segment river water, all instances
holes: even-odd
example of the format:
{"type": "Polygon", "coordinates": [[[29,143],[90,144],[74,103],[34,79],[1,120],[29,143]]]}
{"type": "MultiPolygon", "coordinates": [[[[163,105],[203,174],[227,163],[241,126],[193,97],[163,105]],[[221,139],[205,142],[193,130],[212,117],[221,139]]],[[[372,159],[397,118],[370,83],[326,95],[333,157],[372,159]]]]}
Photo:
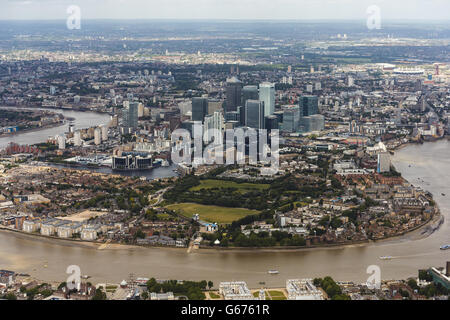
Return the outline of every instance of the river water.
{"type": "Polygon", "coordinates": [[[438,248],[444,244],[450,244],[450,183],[450,142],[443,140],[438,142],[408,146],[396,152],[393,162],[397,169],[402,172],[405,178],[433,193],[446,219],[439,229],[426,238],[420,238],[421,231],[414,232],[403,237],[382,242],[336,248],[327,248],[292,251],[287,250],[281,251],[226,251],[204,250],[189,253],[184,249],[144,248],[111,249],[101,250],[85,247],[65,241],[55,241],[9,232],[0,232],[0,269],[8,269],[31,274],[38,279],[56,281],[64,281],[67,277],[65,272],[68,265],[79,265],[82,273],[92,276],[92,282],[118,282],[127,278],[130,273],[143,277],[154,277],[160,279],[211,280],[217,285],[221,281],[245,280],[252,287],[259,287],[259,282],[265,282],[268,287],[285,286],[286,279],[322,277],[329,275],[337,280],[346,281],[364,282],[368,279],[367,267],[371,265],[380,265],[382,279],[401,279],[417,275],[417,269],[433,266],[445,266],[445,262],[450,259],[450,251],[442,251],[438,248]],[[272,269],[280,270],[280,275],[270,275],[266,272],[272,269]],[[379,256],[393,256],[392,261],[380,260],[379,256]]]}

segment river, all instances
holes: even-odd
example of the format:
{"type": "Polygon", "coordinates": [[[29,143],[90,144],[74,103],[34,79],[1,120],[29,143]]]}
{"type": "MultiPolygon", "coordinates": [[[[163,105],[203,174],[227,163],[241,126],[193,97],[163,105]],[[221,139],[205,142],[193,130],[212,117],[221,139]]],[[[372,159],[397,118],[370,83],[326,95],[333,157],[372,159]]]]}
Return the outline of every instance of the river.
{"type": "Polygon", "coordinates": [[[92,276],[91,282],[118,282],[127,278],[130,273],[143,277],[154,277],[160,279],[211,280],[217,285],[221,281],[245,280],[252,287],[259,287],[259,282],[265,282],[268,287],[284,287],[287,279],[321,277],[329,275],[337,280],[346,281],[365,282],[369,276],[365,273],[369,265],[380,265],[382,280],[401,279],[417,275],[417,269],[433,266],[444,266],[446,261],[450,259],[450,251],[440,251],[439,246],[450,243],[449,224],[450,210],[450,142],[444,141],[408,146],[396,152],[393,162],[397,169],[402,172],[405,178],[433,193],[446,219],[441,228],[426,238],[420,237],[421,231],[417,231],[400,238],[374,243],[336,248],[311,249],[292,251],[260,251],[256,250],[230,251],[202,250],[187,254],[186,249],[146,248],[109,249],[99,250],[64,241],[55,241],[9,232],[0,232],[0,268],[28,273],[41,280],[63,281],[68,277],[65,273],[67,266],[72,264],[80,266],[82,273],[92,276]],[[280,270],[280,275],[270,275],[266,272],[271,269],[280,270]],[[392,261],[380,260],[379,256],[392,255],[392,261]],[[441,193],[448,194],[445,198],[441,193]]]}

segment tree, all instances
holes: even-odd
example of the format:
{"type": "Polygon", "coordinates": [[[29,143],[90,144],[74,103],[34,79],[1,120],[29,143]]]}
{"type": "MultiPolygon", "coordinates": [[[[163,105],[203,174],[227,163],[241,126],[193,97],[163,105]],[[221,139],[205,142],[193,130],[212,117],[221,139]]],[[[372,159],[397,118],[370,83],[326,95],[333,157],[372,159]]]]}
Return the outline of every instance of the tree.
{"type": "Polygon", "coordinates": [[[105,294],[102,290],[102,288],[98,288],[98,290],[97,288],[95,294],[92,299],[93,300],[107,300],[106,292],[105,294]]]}
{"type": "Polygon", "coordinates": [[[211,289],[213,286],[213,282],[212,281],[208,281],[208,289],[211,289]]]}

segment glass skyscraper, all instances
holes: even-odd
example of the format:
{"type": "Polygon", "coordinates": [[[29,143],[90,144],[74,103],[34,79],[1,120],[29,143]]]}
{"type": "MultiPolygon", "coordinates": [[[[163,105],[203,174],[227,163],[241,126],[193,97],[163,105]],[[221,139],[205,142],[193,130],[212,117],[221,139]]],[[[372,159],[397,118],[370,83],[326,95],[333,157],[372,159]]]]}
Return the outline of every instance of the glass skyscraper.
{"type": "Polygon", "coordinates": [[[124,109],[123,110],[123,120],[122,124],[124,128],[135,129],[138,127],[138,107],[139,103],[137,102],[130,102],[128,106],[124,109]]]}
{"type": "Polygon", "coordinates": [[[282,131],[293,133],[297,132],[299,130],[301,114],[300,113],[300,107],[297,105],[289,105],[291,106],[287,106],[283,107],[284,114],[283,115],[283,120],[282,131]]]}
{"type": "Polygon", "coordinates": [[[265,116],[272,115],[275,111],[275,84],[266,82],[260,84],[259,95],[259,100],[264,102],[265,112],[265,116]]]}
{"type": "Polygon", "coordinates": [[[318,106],[318,97],[316,96],[302,96],[300,99],[300,107],[302,108],[303,112],[303,116],[309,116],[314,115],[319,113],[318,106]]]}
{"type": "Polygon", "coordinates": [[[208,99],[206,98],[198,97],[194,97],[192,100],[192,121],[199,121],[203,122],[205,117],[208,113],[208,99]]]}
{"type": "Polygon", "coordinates": [[[244,86],[244,88],[242,90],[242,102],[241,106],[245,106],[246,101],[249,100],[259,100],[259,91],[257,86],[249,85],[251,86],[244,86]]]}
{"type": "Polygon", "coordinates": [[[264,129],[264,112],[265,108],[264,103],[263,101],[253,100],[247,100],[245,108],[245,123],[247,127],[258,129],[264,129]]]}
{"type": "Polygon", "coordinates": [[[237,111],[237,107],[241,105],[242,101],[241,102],[242,96],[242,82],[240,81],[235,77],[232,78],[227,80],[226,93],[226,112],[235,111],[237,111]]]}

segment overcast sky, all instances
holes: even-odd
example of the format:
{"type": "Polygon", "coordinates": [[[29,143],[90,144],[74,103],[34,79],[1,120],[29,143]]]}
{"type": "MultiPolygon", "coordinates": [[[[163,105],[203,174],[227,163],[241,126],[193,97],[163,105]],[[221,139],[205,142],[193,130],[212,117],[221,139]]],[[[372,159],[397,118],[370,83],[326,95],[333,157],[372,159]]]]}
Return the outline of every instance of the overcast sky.
{"type": "Polygon", "coordinates": [[[314,19],[343,19],[358,20],[367,18],[367,8],[372,5],[380,6],[382,19],[450,20],[450,0],[0,0],[0,20],[13,19],[66,19],[68,15],[66,12],[69,5],[78,5],[81,10],[82,19],[223,19],[293,19],[297,20],[314,19]]]}

